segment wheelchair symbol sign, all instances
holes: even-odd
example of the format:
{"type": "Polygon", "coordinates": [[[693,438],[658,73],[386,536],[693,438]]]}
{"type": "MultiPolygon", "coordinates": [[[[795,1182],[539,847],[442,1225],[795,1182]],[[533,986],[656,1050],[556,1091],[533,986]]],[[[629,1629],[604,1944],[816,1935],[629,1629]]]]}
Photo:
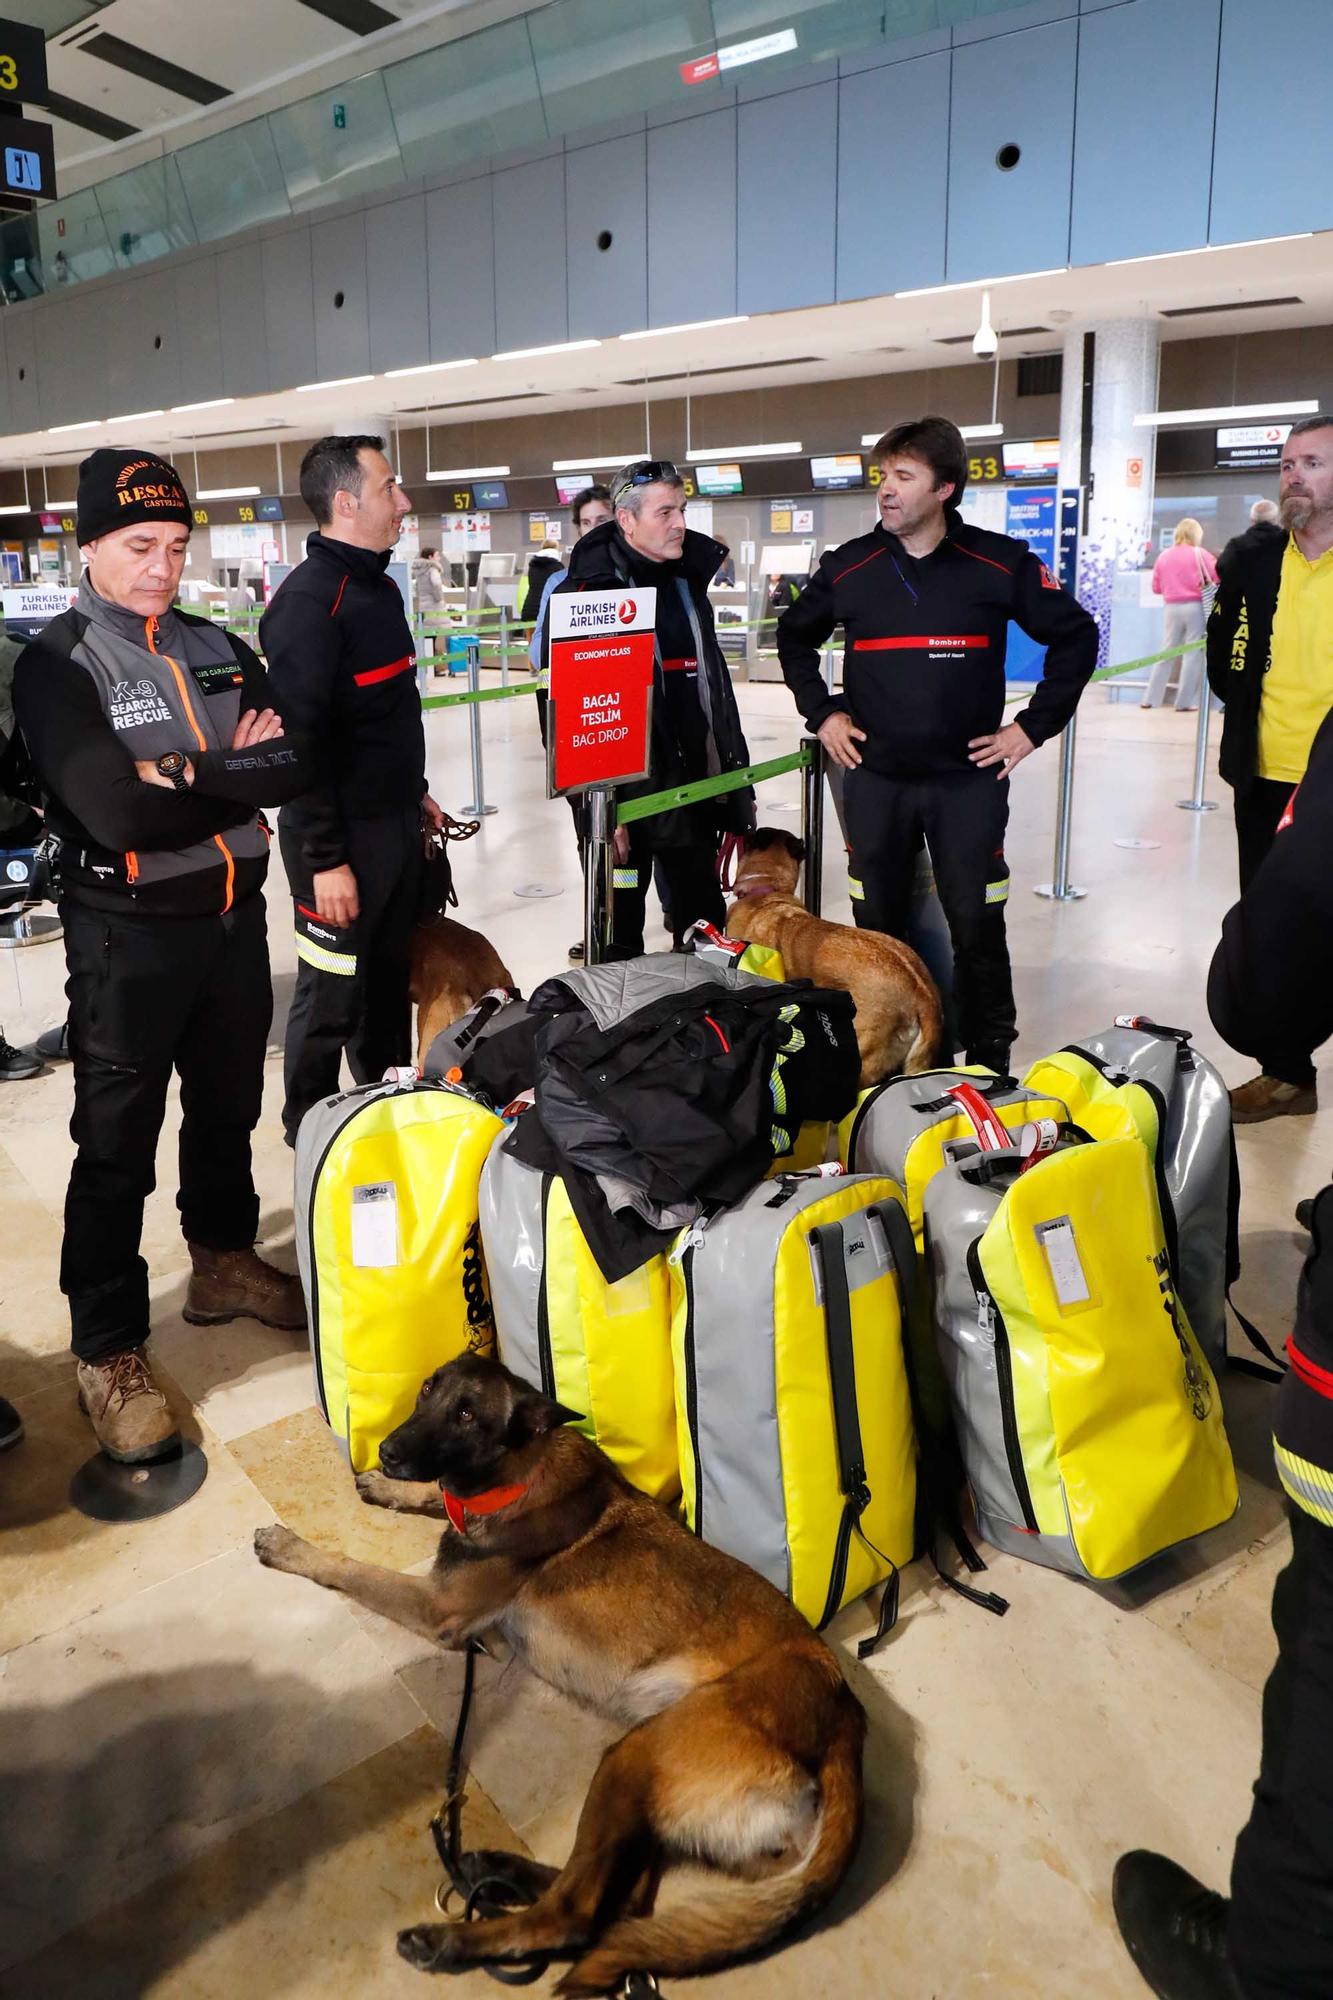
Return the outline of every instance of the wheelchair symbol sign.
{"type": "Polygon", "coordinates": [[[4,154],[5,184],[11,191],[40,194],[42,182],[41,160],[38,153],[17,147],[5,147],[4,154]]]}

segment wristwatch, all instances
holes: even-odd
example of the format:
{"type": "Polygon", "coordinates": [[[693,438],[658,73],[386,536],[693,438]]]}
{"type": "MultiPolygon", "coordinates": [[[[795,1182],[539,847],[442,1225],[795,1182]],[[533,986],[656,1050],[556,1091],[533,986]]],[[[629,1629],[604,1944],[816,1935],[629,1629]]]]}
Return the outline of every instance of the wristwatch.
{"type": "Polygon", "coordinates": [[[156,761],[156,769],[160,775],[170,780],[176,792],[184,794],[190,789],[185,775],[186,759],[185,754],[179,750],[171,750],[159,756],[156,761]]]}

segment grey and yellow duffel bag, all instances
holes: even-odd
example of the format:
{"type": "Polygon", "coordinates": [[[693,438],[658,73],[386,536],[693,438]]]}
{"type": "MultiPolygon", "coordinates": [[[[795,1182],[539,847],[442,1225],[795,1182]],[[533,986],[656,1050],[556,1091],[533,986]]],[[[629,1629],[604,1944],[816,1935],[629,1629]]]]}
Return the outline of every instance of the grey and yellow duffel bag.
{"type": "Polygon", "coordinates": [[[880,1629],[887,1629],[896,1608],[896,1571],[914,1555],[916,1488],[915,1442],[903,1330],[915,1259],[900,1190],[884,1177],[831,1175],[826,1171],[767,1180],[709,1224],[683,1233],[671,1255],[678,1434],[686,1521],[700,1537],[747,1562],[783,1591],[815,1626],[823,1626],[850,1600],[887,1580],[880,1629]]]}

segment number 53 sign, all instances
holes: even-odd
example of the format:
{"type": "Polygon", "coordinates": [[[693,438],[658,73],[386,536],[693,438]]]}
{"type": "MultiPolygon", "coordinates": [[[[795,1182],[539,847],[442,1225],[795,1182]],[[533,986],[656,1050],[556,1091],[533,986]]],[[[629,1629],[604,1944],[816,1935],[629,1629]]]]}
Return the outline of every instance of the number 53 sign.
{"type": "Polygon", "coordinates": [[[21,103],[45,103],[48,94],[45,40],[41,30],[0,17],[0,102],[10,105],[21,103]]]}

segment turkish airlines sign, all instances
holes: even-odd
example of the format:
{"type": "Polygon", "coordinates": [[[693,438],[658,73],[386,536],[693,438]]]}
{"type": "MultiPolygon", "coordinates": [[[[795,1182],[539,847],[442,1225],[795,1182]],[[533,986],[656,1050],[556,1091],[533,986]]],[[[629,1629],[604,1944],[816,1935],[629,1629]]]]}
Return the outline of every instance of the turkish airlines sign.
{"type": "Polygon", "coordinates": [[[548,791],[552,796],[599,786],[625,783],[648,776],[650,759],[651,701],[654,676],[656,589],[556,594],[548,602],[551,639],[548,744],[548,791]]]}

